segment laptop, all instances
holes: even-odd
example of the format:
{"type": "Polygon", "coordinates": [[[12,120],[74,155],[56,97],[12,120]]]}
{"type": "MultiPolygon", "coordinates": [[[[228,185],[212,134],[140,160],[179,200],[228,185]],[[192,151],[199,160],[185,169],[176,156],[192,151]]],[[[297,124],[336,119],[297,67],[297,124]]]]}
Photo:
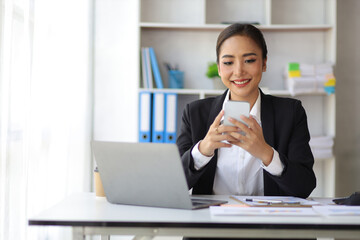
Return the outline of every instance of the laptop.
{"type": "Polygon", "coordinates": [[[99,171],[107,200],[111,203],[170,208],[185,209],[197,209],[220,204],[226,203],[226,201],[195,197],[190,197],[186,180],[178,148],[175,144],[147,143],[109,142],[96,141],[92,141],[92,148],[99,171]]]}

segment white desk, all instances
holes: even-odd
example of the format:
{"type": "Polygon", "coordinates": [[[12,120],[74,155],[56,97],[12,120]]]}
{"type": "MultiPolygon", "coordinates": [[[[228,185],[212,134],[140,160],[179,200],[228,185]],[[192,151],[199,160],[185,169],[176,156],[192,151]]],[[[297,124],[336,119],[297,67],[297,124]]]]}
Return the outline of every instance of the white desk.
{"type": "MultiPolygon", "coordinates": [[[[305,238],[337,238],[360,239],[360,217],[328,217],[316,216],[312,217],[252,216],[241,217],[237,216],[211,216],[209,209],[191,210],[182,210],[109,204],[105,198],[98,198],[92,193],[78,193],[67,198],[57,205],[29,219],[29,225],[46,226],[71,226],[73,230],[73,239],[84,239],[86,235],[102,235],[104,240],[109,235],[129,235],[153,237],[158,236],[216,237],[226,237],[269,238],[273,237],[280,238],[300,237],[305,238]]],[[[215,196],[221,198],[233,202],[227,196],[215,196]]]]}

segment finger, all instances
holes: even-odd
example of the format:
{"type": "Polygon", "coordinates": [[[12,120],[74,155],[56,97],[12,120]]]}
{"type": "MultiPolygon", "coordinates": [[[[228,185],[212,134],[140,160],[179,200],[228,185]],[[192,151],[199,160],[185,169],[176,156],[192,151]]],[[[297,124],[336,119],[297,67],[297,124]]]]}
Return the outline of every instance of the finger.
{"type": "Polygon", "coordinates": [[[220,112],[216,117],[212,125],[215,127],[218,127],[220,124],[222,118],[224,114],[224,110],[221,110],[220,112]]]}
{"type": "Polygon", "coordinates": [[[234,126],[230,126],[220,125],[218,130],[222,133],[225,133],[238,131],[238,127],[234,126]]]}
{"type": "Polygon", "coordinates": [[[256,120],[253,116],[247,117],[242,115],[241,117],[240,115],[241,120],[242,120],[247,124],[249,128],[256,129],[259,127],[260,127],[260,126],[256,120]]]}
{"type": "Polygon", "coordinates": [[[234,138],[235,139],[237,140],[235,141],[245,142],[246,140],[246,136],[245,136],[239,132],[234,132],[230,133],[230,136],[234,138]]]}
{"type": "Polygon", "coordinates": [[[237,140],[238,141],[234,141],[228,142],[232,145],[234,145],[240,147],[244,149],[243,143],[242,142],[237,140]]]}
{"type": "Polygon", "coordinates": [[[232,137],[236,138],[236,141],[230,141],[231,144],[238,146],[242,148],[247,151],[249,151],[249,147],[251,146],[253,142],[252,140],[247,138],[248,137],[241,135],[243,134],[238,133],[234,133],[233,132],[232,137]]]}
{"type": "Polygon", "coordinates": [[[221,125],[217,127],[216,126],[214,130],[216,134],[224,134],[235,131],[238,131],[238,128],[235,126],[229,126],[221,125]]]}
{"type": "Polygon", "coordinates": [[[224,134],[222,135],[223,139],[222,141],[226,140],[226,141],[230,142],[239,141],[239,140],[235,138],[230,134],[224,134]]]}
{"type": "Polygon", "coordinates": [[[220,134],[212,135],[211,137],[211,141],[215,143],[215,142],[230,141],[237,141],[237,139],[232,136],[228,133],[224,134],[220,134]]]}
{"type": "Polygon", "coordinates": [[[238,121],[237,119],[231,117],[230,116],[228,120],[236,126],[239,127],[247,127],[247,125],[246,125],[247,123],[243,123],[242,121],[238,121]]]}
{"type": "Polygon", "coordinates": [[[247,125],[240,121],[237,121],[237,120],[233,118],[229,118],[229,121],[235,125],[235,126],[239,129],[234,132],[238,132],[240,131],[245,132],[243,133],[248,134],[250,133],[249,128],[247,125]]]}
{"type": "Polygon", "coordinates": [[[212,141],[209,143],[211,148],[211,149],[215,150],[222,147],[231,147],[232,145],[230,143],[221,141],[220,140],[218,141],[212,141]]]}

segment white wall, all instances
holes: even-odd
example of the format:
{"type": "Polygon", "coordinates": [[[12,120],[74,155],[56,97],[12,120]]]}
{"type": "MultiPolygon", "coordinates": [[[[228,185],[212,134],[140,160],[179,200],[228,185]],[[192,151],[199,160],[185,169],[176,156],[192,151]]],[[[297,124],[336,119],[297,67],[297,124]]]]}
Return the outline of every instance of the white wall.
{"type": "Polygon", "coordinates": [[[138,22],[139,20],[139,9],[137,0],[95,0],[95,37],[94,44],[95,48],[94,91],[94,139],[106,141],[137,141],[137,114],[138,98],[137,91],[139,78],[137,69],[139,65],[139,54],[137,54],[139,46],[138,22]]]}

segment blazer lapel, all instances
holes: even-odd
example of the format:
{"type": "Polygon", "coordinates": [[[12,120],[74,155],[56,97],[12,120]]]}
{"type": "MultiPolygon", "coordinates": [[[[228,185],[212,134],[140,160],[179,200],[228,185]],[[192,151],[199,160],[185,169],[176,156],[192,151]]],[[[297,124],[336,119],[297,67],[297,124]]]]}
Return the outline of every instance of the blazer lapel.
{"type": "Polygon", "coordinates": [[[271,146],[274,147],[274,133],[275,129],[274,120],[274,111],[271,99],[270,97],[266,95],[260,90],[261,98],[261,122],[265,141],[271,146]]]}
{"type": "Polygon", "coordinates": [[[223,95],[216,97],[213,103],[212,104],[208,120],[207,124],[207,128],[208,130],[211,124],[212,124],[216,117],[219,113],[221,111],[224,100],[226,96],[228,90],[226,90],[223,94],[223,95]]]}

